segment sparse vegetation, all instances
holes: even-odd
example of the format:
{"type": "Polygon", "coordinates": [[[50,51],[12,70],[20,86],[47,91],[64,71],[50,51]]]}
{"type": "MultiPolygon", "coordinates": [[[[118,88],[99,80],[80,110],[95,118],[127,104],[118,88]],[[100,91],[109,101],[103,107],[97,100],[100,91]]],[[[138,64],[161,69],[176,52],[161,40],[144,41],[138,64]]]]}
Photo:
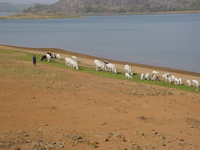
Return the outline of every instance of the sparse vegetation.
{"type": "Polygon", "coordinates": [[[41,12],[43,13],[35,13],[37,14],[29,13],[19,13],[14,15],[8,16],[6,16],[0,17],[0,19],[55,19],[70,18],[81,18],[80,16],[64,15],[64,14],[49,12],[51,13],[47,12],[49,13],[45,12],[41,12]]]}
{"type": "Polygon", "coordinates": [[[200,120],[197,118],[187,118],[186,121],[189,125],[192,125],[191,128],[195,128],[200,129],[200,120]]]}
{"type": "Polygon", "coordinates": [[[193,125],[197,125],[200,126],[200,120],[193,118],[188,118],[187,117],[186,122],[193,125]]]}

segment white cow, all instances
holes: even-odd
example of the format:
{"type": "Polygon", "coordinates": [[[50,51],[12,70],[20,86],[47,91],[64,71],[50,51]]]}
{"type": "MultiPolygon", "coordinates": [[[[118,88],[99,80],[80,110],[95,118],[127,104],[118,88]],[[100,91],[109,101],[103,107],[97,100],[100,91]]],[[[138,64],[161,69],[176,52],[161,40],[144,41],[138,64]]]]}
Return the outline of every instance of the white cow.
{"type": "Polygon", "coordinates": [[[169,83],[172,83],[172,81],[171,77],[167,77],[169,78],[167,79],[169,83]]]}
{"type": "Polygon", "coordinates": [[[143,73],[141,73],[140,79],[143,80],[145,79],[145,74],[143,73]]]}
{"type": "Polygon", "coordinates": [[[56,54],[56,58],[60,60],[61,59],[60,54],[56,54]]]}
{"type": "Polygon", "coordinates": [[[182,79],[180,78],[175,78],[174,80],[174,84],[181,85],[182,85],[182,79]]]}
{"type": "Polygon", "coordinates": [[[174,84],[178,85],[179,83],[179,79],[177,78],[174,79],[174,84]]]}
{"type": "Polygon", "coordinates": [[[71,67],[76,68],[77,71],[79,69],[78,64],[79,63],[73,60],[71,60],[71,67]]]}
{"type": "Polygon", "coordinates": [[[196,80],[192,80],[192,85],[195,87],[199,87],[199,82],[196,80]]]}
{"type": "Polygon", "coordinates": [[[66,66],[70,66],[71,64],[72,59],[67,57],[66,56],[65,61],[66,66]]]}
{"type": "Polygon", "coordinates": [[[125,73],[129,73],[127,74],[133,75],[132,68],[131,66],[127,65],[125,65],[124,70],[125,68],[125,73]]]}
{"type": "Polygon", "coordinates": [[[52,57],[48,54],[46,54],[47,63],[48,62],[50,62],[51,58],[52,57]]]}
{"type": "Polygon", "coordinates": [[[179,78],[179,85],[182,85],[182,80],[183,79],[179,78]]]}
{"type": "Polygon", "coordinates": [[[148,80],[150,80],[150,74],[148,73],[145,74],[145,79],[148,80]]]}
{"type": "Polygon", "coordinates": [[[78,62],[75,61],[70,58],[66,57],[65,59],[65,63],[67,67],[68,66],[72,68],[76,68],[78,70],[79,69],[78,66],[78,62]]]}
{"type": "Polygon", "coordinates": [[[115,73],[117,73],[117,70],[114,64],[109,63],[104,65],[107,67],[105,67],[105,71],[111,71],[115,73]]]}
{"type": "Polygon", "coordinates": [[[156,74],[152,74],[152,78],[151,79],[152,81],[159,80],[159,78],[156,74]]]}
{"type": "Polygon", "coordinates": [[[187,85],[190,86],[191,86],[191,81],[189,80],[187,80],[187,85]]]}
{"type": "Polygon", "coordinates": [[[162,75],[162,79],[166,81],[168,80],[170,73],[165,73],[162,75]]]}
{"type": "Polygon", "coordinates": [[[175,82],[175,78],[176,78],[173,74],[171,77],[171,83],[174,83],[175,82]]]}
{"type": "Polygon", "coordinates": [[[160,73],[156,71],[152,71],[152,74],[158,74],[160,73]]]}
{"type": "Polygon", "coordinates": [[[125,78],[132,79],[132,77],[129,73],[125,73],[125,78]]]}
{"type": "Polygon", "coordinates": [[[72,56],[72,59],[77,62],[78,62],[78,60],[77,56],[72,56]]]}
{"type": "Polygon", "coordinates": [[[51,53],[52,58],[55,58],[56,56],[56,54],[55,53],[51,53]]]}
{"type": "Polygon", "coordinates": [[[95,59],[94,62],[94,66],[96,70],[96,71],[101,70],[105,70],[105,63],[102,62],[102,61],[95,59]]]}
{"type": "Polygon", "coordinates": [[[42,62],[44,58],[45,59],[46,59],[47,62],[50,62],[51,58],[51,54],[50,53],[46,53],[48,54],[43,55],[41,59],[42,62]]]}

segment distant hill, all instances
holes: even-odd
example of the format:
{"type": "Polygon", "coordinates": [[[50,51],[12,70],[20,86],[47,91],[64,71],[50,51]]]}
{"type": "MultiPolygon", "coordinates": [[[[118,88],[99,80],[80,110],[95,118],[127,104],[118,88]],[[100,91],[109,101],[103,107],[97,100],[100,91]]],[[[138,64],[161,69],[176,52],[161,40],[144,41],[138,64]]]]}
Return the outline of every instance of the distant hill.
{"type": "Polygon", "coordinates": [[[15,4],[4,2],[0,2],[0,12],[23,12],[23,10],[33,6],[36,4],[15,4]]]}
{"type": "Polygon", "coordinates": [[[44,9],[40,10],[41,11],[49,11],[62,13],[66,14],[88,14],[109,13],[127,13],[142,12],[146,12],[175,11],[181,11],[196,10],[200,10],[200,0],[61,0],[57,2],[51,5],[50,5],[44,9]]]}

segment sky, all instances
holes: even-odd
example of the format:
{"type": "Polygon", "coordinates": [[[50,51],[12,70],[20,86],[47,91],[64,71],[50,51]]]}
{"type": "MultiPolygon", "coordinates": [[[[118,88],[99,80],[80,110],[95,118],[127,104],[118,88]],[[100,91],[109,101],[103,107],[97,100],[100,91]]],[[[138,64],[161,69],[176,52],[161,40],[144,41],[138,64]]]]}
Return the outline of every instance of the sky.
{"type": "Polygon", "coordinates": [[[27,4],[36,3],[34,2],[39,3],[43,3],[41,4],[50,3],[54,3],[60,1],[58,0],[0,0],[0,2],[5,2],[17,4],[27,4]]]}

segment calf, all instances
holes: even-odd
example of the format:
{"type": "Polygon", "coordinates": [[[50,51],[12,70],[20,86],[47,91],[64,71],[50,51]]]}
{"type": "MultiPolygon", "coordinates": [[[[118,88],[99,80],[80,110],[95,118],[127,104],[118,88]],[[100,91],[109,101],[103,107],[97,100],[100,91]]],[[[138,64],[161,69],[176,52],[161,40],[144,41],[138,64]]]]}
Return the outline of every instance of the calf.
{"type": "Polygon", "coordinates": [[[129,73],[125,73],[125,78],[132,79],[131,75],[129,73]]]}

